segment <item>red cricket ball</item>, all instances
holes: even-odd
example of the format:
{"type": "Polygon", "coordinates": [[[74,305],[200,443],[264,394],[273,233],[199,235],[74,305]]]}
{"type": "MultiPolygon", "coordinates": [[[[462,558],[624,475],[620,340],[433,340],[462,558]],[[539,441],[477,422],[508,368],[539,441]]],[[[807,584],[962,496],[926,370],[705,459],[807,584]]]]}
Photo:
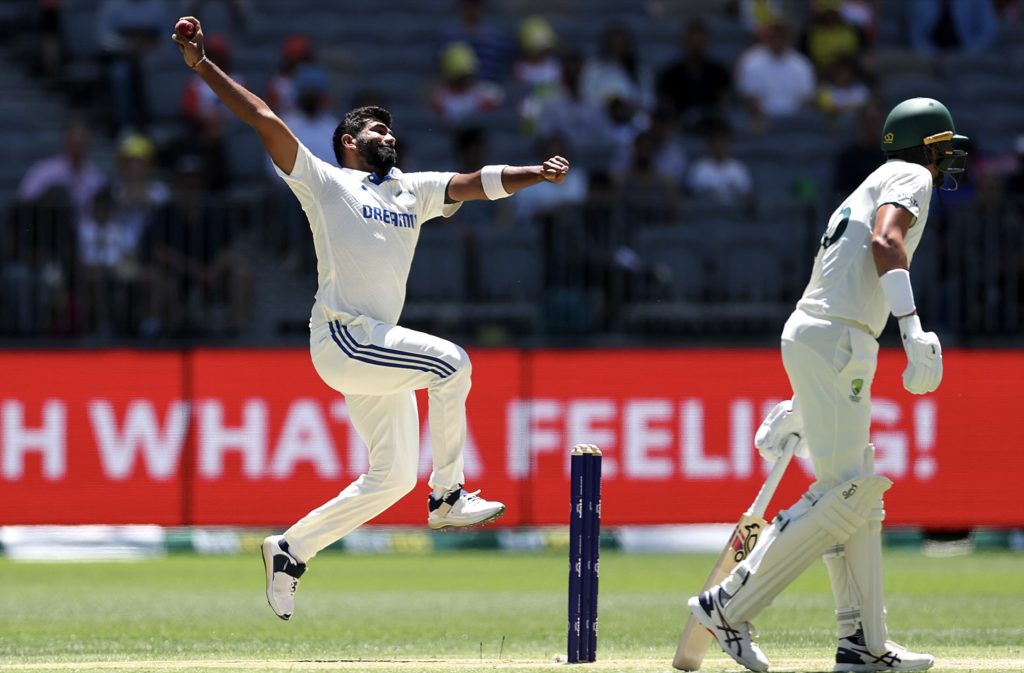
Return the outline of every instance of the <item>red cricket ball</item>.
{"type": "Polygon", "coordinates": [[[190,40],[195,34],[195,25],[187,20],[180,20],[175,27],[175,32],[185,38],[190,40]]]}

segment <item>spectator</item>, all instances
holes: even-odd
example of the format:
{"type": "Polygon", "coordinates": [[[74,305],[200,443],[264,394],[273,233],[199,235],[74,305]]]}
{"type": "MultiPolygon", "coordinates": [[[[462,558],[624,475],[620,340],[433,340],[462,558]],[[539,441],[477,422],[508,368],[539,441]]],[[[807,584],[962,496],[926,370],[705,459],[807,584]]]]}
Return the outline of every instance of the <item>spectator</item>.
{"type": "Polygon", "coordinates": [[[736,87],[752,115],[752,127],[756,130],[762,130],[766,118],[792,115],[807,107],[814,100],[815,78],[813,67],[809,60],[790,45],[790,26],[787,20],[778,15],[764,30],[759,44],[754,45],[741,54],[736,69],[736,87]]]}
{"type": "MultiPolygon", "coordinates": [[[[567,175],[565,182],[560,185],[549,184],[541,184],[530,190],[523,190],[513,202],[516,222],[521,225],[536,224],[538,220],[565,206],[581,205],[586,201],[588,188],[588,175],[583,171],[575,169],[567,175]]],[[[540,137],[537,142],[538,156],[572,156],[572,150],[563,137],[559,136],[540,137]]]]}
{"type": "Polygon", "coordinates": [[[541,137],[559,135],[565,138],[569,146],[584,154],[592,148],[604,153],[610,145],[610,125],[603,107],[584,98],[581,78],[584,66],[583,55],[575,49],[565,48],[560,57],[561,84],[550,97],[540,100],[534,117],[528,120],[541,137]]]}
{"type": "MultiPolygon", "coordinates": [[[[340,120],[331,112],[328,75],[325,69],[317,64],[304,64],[294,72],[295,110],[281,116],[300,142],[318,158],[332,165],[336,163],[332,140],[334,132],[340,120]]],[[[306,218],[301,206],[287,188],[278,180],[269,156],[266,162],[268,172],[273,178],[274,189],[271,195],[272,206],[276,215],[273,219],[276,231],[272,233],[273,238],[283,256],[281,262],[287,269],[301,268],[313,260],[314,252],[306,218]]]]}
{"type": "Polygon", "coordinates": [[[847,116],[861,109],[868,101],[870,97],[870,90],[860,71],[856,60],[849,54],[836,60],[830,67],[826,77],[822,82],[818,90],[818,105],[826,113],[833,116],[847,116]]]}
{"type": "Polygon", "coordinates": [[[93,197],[107,181],[106,175],[89,159],[92,139],[92,130],[84,120],[73,120],[65,130],[63,151],[56,156],[36,162],[28,169],[19,186],[18,195],[21,200],[34,201],[53,194],[54,190],[62,193],[57,198],[72,204],[79,214],[87,212],[93,197]]]}
{"type": "Polygon", "coordinates": [[[659,153],[658,138],[654,131],[649,129],[640,132],[635,135],[629,155],[631,160],[625,171],[616,175],[616,188],[632,225],[659,224],[676,221],[678,209],[678,187],[673,176],[668,175],[659,169],[657,162],[659,153]]]}
{"type": "Polygon", "coordinates": [[[944,51],[962,51],[966,53],[977,53],[986,50],[994,41],[998,28],[998,18],[990,0],[910,0],[906,9],[908,35],[910,43],[919,52],[933,57],[944,51]]]}
{"type": "Polygon", "coordinates": [[[151,266],[152,312],[143,329],[146,334],[185,335],[222,331],[236,335],[244,326],[248,318],[251,298],[251,272],[249,264],[239,249],[236,225],[218,199],[210,199],[203,176],[202,158],[197,155],[184,155],[177,160],[173,179],[171,200],[157,212],[144,240],[143,251],[151,266]],[[226,310],[222,321],[215,320],[223,306],[226,310]]]}
{"type": "Polygon", "coordinates": [[[680,119],[685,127],[691,129],[696,128],[707,118],[719,115],[730,93],[731,79],[729,72],[723,65],[709,58],[707,53],[708,35],[707,27],[702,20],[696,19],[687,24],[681,35],[682,53],[679,59],[666,66],[658,75],[656,88],[657,92],[658,109],[669,113],[680,119]]]}
{"type": "Polygon", "coordinates": [[[550,90],[558,85],[561,75],[560,63],[555,54],[557,43],[557,36],[545,17],[535,15],[524,20],[520,27],[520,54],[514,66],[514,76],[517,81],[536,89],[550,90]]]}
{"type": "Polygon", "coordinates": [[[37,29],[39,37],[37,68],[43,76],[51,78],[56,77],[64,63],[66,51],[62,30],[61,0],[38,0],[37,29]]]}
{"type": "Polygon", "coordinates": [[[840,4],[840,12],[843,22],[856,27],[860,30],[869,44],[873,44],[877,41],[876,7],[874,0],[842,0],[840,4]]]}
{"type": "Polygon", "coordinates": [[[634,110],[645,111],[653,108],[653,85],[651,73],[641,64],[632,30],[625,23],[613,23],[606,26],[602,34],[597,55],[586,62],[582,76],[582,91],[588,100],[599,105],[607,105],[612,98],[618,98],[629,104],[634,110]]]}
{"type": "Polygon", "coordinates": [[[630,153],[637,134],[648,129],[649,125],[649,117],[634,107],[633,103],[618,96],[614,96],[608,100],[605,112],[610,122],[611,153],[605,160],[604,170],[613,169],[616,158],[630,153]]]}
{"type": "Polygon", "coordinates": [[[649,160],[652,162],[653,170],[677,187],[685,186],[686,168],[686,157],[682,147],[675,134],[672,115],[665,112],[657,112],[652,117],[650,127],[645,131],[650,137],[642,143],[637,138],[616,157],[611,171],[620,183],[632,171],[636,162],[636,154],[638,150],[653,153],[649,160]]]}
{"type": "Polygon", "coordinates": [[[876,104],[870,103],[861,108],[857,116],[857,132],[855,141],[840,151],[833,161],[833,196],[846,195],[855,190],[878,166],[881,155],[880,142],[884,120],[883,112],[876,104]]]}
{"type": "Polygon", "coordinates": [[[299,68],[295,73],[294,84],[296,108],[292,112],[282,115],[282,118],[303,145],[309,149],[316,157],[331,164],[335,163],[334,151],[331,139],[340,119],[330,112],[331,104],[328,73],[321,65],[307,64],[299,68]]]}
{"type": "Polygon", "coordinates": [[[510,40],[486,18],[486,0],[458,0],[458,24],[444,32],[442,40],[442,59],[446,47],[453,43],[465,44],[470,47],[479,65],[477,75],[482,81],[498,83],[504,79],[513,50],[510,40]]]}
{"type": "Polygon", "coordinates": [[[133,244],[137,244],[149,224],[154,210],[165,203],[170,195],[168,186],[154,176],[153,165],[155,149],[151,141],[145,136],[134,134],[124,138],[119,145],[118,160],[118,171],[113,187],[114,206],[117,211],[118,219],[128,228],[133,244]]]}
{"type": "Polygon", "coordinates": [[[858,62],[866,47],[867,40],[863,32],[856,26],[845,22],[841,13],[841,0],[814,0],[811,4],[811,15],[801,40],[801,49],[808,57],[819,75],[825,75],[839,59],[851,57],[858,62]]]}
{"type": "Polygon", "coordinates": [[[747,168],[742,162],[731,155],[731,130],[724,121],[717,121],[708,125],[706,133],[707,153],[692,164],[689,176],[689,190],[698,197],[712,199],[724,204],[735,204],[749,201],[752,194],[752,182],[747,168]]]}
{"type": "MultiPolygon", "coordinates": [[[[227,138],[229,114],[220,99],[209,89],[197,74],[186,82],[181,101],[181,113],[189,130],[189,146],[203,155],[202,164],[206,173],[204,178],[212,191],[219,192],[226,188],[231,179],[227,149],[227,138]]],[[[226,38],[213,34],[206,39],[206,52],[225,72],[232,73],[231,47],[226,38]]],[[[233,74],[235,81],[245,82],[243,77],[233,74]]]]}
{"type": "Polygon", "coordinates": [[[122,212],[117,208],[111,187],[106,186],[97,194],[88,213],[78,221],[76,228],[80,285],[77,297],[77,307],[80,323],[86,332],[108,334],[116,330],[122,333],[133,332],[131,307],[136,303],[133,290],[138,277],[137,253],[139,240],[133,225],[122,216],[122,212]]]}
{"type": "MultiPolygon", "coordinates": [[[[156,45],[159,37],[163,37],[167,26],[167,8],[165,0],[104,0],[97,13],[96,28],[114,107],[114,116],[118,130],[134,129],[139,130],[144,128],[148,120],[143,74],[142,60],[156,45]]],[[[75,26],[74,30],[88,30],[88,28],[75,26]]]]}
{"type": "Polygon", "coordinates": [[[435,112],[449,127],[454,128],[466,122],[476,121],[480,115],[498,109],[504,100],[504,94],[501,88],[491,82],[482,81],[477,78],[478,63],[473,51],[466,43],[452,43],[447,46],[442,54],[441,71],[443,81],[435,90],[431,97],[431,107],[435,112]]]}
{"type": "Polygon", "coordinates": [[[307,37],[300,35],[292,35],[287,38],[282,47],[279,66],[277,72],[272,76],[268,85],[267,103],[279,115],[290,113],[296,108],[296,95],[294,81],[295,72],[299,67],[316,61],[316,55],[311,42],[307,37]]]}

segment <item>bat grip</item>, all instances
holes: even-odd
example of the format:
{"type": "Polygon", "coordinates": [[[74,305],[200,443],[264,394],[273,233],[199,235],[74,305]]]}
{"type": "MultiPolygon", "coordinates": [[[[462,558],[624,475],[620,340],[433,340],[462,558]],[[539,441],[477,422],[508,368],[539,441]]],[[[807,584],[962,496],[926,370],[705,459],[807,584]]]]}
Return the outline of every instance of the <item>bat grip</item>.
{"type": "Polygon", "coordinates": [[[774,464],[760,491],[748,510],[746,514],[762,518],[792,458],[793,453],[800,438],[796,435],[791,435],[784,446],[782,454],[774,464]]]}

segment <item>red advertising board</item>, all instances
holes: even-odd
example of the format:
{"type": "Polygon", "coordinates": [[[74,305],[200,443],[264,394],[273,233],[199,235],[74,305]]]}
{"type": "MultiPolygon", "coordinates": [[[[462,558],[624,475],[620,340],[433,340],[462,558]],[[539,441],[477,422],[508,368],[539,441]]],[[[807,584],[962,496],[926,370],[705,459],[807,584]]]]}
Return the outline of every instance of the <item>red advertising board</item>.
{"type": "MultiPolygon", "coordinates": [[[[343,398],[319,381],[305,350],[271,350],[11,352],[0,354],[0,524],[83,523],[133,523],[284,526],[333,496],[365,470],[368,454],[349,422],[343,398]]],[[[604,451],[603,520],[606,525],[732,521],[757,491],[765,468],[750,440],[765,411],[790,391],[777,351],[766,349],[642,350],[475,350],[466,457],[467,485],[510,505],[502,526],[565,523],[569,448],[576,442],[597,443],[604,451]]],[[[1024,397],[1024,354],[1013,351],[949,351],[945,357],[946,376],[938,393],[917,398],[903,391],[899,377],[905,362],[902,351],[883,351],[873,390],[873,433],[877,468],[897,483],[887,495],[887,522],[941,528],[1024,524],[1024,502],[1006,477],[1024,468],[1024,459],[1010,442],[1024,397]]],[[[425,394],[420,396],[422,430],[421,484],[374,523],[421,525],[425,519],[430,446],[425,394]]],[[[810,467],[796,460],[779,491],[776,507],[791,503],[811,483],[810,467]]]]}
{"type": "Polygon", "coordinates": [[[0,353],[0,492],[0,524],[151,523],[170,525],[180,523],[184,493],[181,464],[181,451],[188,429],[188,410],[184,400],[182,357],[179,353],[66,351],[0,353]]]}

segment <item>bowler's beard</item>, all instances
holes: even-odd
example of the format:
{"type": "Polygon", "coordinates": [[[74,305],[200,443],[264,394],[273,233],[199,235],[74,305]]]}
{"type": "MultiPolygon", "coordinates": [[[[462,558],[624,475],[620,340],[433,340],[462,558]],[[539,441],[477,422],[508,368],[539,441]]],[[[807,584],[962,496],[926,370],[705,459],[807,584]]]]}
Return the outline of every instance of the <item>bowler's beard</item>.
{"type": "Polygon", "coordinates": [[[373,170],[377,175],[383,177],[397,164],[397,152],[394,146],[387,145],[382,141],[377,141],[357,139],[356,143],[359,154],[373,170]]]}

